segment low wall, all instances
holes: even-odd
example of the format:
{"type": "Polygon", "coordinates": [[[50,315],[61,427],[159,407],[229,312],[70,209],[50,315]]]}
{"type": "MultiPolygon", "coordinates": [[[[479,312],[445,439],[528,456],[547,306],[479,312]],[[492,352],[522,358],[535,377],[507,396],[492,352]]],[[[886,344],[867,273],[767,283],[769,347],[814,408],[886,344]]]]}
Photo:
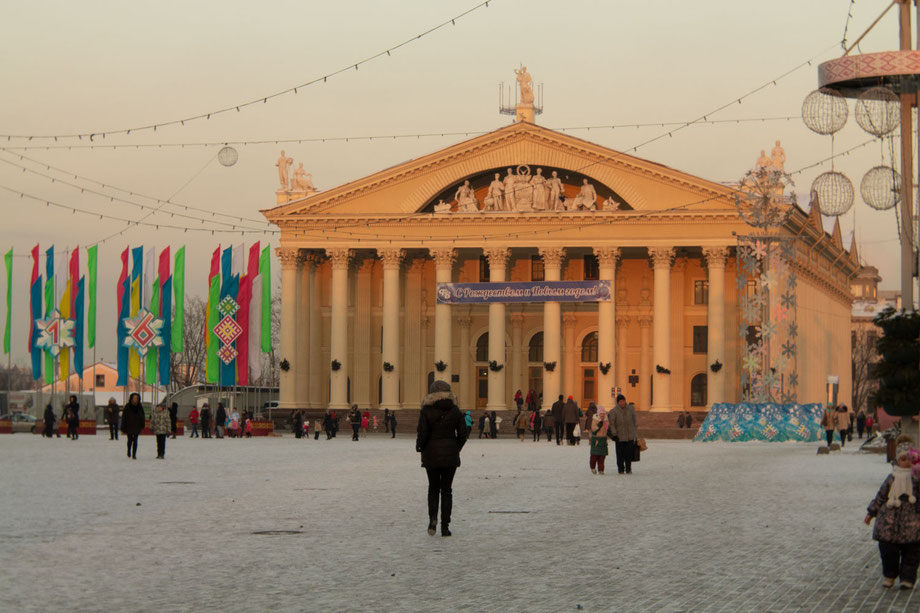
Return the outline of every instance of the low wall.
{"type": "Polygon", "coordinates": [[[0,434],[12,434],[12,422],[9,420],[0,420],[0,434]]]}

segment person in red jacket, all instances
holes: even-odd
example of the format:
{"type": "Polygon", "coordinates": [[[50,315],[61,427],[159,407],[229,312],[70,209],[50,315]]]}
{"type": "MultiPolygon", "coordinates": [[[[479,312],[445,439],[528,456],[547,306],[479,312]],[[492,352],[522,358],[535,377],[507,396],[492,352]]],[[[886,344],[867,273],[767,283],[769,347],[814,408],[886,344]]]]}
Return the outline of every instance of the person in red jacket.
{"type": "Polygon", "coordinates": [[[199,416],[199,412],[197,407],[193,407],[189,414],[189,421],[192,427],[190,438],[200,438],[198,430],[199,416]]]}

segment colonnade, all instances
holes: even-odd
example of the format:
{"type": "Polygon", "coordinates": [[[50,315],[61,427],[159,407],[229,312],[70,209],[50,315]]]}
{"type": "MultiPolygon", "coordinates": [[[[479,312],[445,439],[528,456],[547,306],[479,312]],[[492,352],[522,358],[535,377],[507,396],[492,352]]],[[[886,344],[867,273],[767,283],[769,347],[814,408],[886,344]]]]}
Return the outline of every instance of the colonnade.
{"type": "MultiPolygon", "coordinates": [[[[278,250],[282,271],[280,408],[326,408],[321,402],[322,373],[329,372],[329,408],[340,410],[348,407],[349,338],[348,331],[348,273],[356,251],[346,248],[325,249],[331,267],[329,364],[322,364],[319,337],[320,320],[316,274],[319,251],[283,247],[278,250]]],[[[669,374],[671,350],[670,279],[675,250],[672,246],[655,246],[648,249],[654,276],[653,297],[644,288],[637,315],[641,338],[640,371],[640,394],[648,399],[648,373],[652,372],[652,411],[671,411],[671,379],[669,374]]],[[[630,322],[627,313],[617,314],[616,270],[621,250],[611,245],[592,248],[598,260],[599,279],[611,282],[612,299],[598,303],[598,403],[611,407],[614,382],[628,379],[623,361],[616,358],[626,352],[625,329],[630,322]]],[[[376,248],[376,257],[381,260],[383,277],[381,364],[381,407],[400,409],[400,268],[407,251],[401,248],[376,248]]],[[[505,410],[510,405],[505,382],[509,356],[513,373],[520,373],[523,363],[520,314],[510,316],[516,354],[506,355],[506,304],[488,304],[489,360],[487,410],[505,410]]],[[[444,369],[433,368],[435,378],[450,381],[452,373],[470,373],[470,316],[454,317],[451,304],[434,305],[434,362],[444,369]],[[453,320],[460,326],[459,366],[452,363],[453,320]]],[[[560,302],[543,302],[543,408],[549,408],[560,393],[562,372],[558,365],[574,369],[574,356],[562,356],[562,347],[573,347],[573,342],[563,343],[563,332],[574,333],[574,320],[562,322],[560,302]]],[[[708,332],[707,364],[725,361],[725,265],[728,249],[722,246],[703,248],[709,271],[708,332]]],[[[560,281],[565,251],[563,247],[540,247],[545,281],[560,281]]],[[[452,282],[456,249],[438,248],[428,250],[434,260],[436,282],[452,282]]],[[[490,282],[504,282],[511,252],[505,247],[482,249],[490,267],[490,282]]],[[[725,373],[707,368],[708,404],[725,401],[725,373]]],[[[370,300],[369,290],[358,300],[370,300]]]]}

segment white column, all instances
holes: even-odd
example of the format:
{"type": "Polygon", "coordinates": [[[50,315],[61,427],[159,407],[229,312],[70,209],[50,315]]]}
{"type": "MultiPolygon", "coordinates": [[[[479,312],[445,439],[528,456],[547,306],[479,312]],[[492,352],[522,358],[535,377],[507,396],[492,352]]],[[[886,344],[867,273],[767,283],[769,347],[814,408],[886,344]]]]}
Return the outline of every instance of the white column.
{"type": "Polygon", "coordinates": [[[670,357],[670,279],[671,265],[674,255],[674,249],[666,247],[649,248],[654,265],[653,355],[653,396],[652,411],[670,411],[670,374],[657,372],[659,366],[671,370],[670,357]]]}
{"type": "Polygon", "coordinates": [[[298,300],[300,277],[298,270],[300,259],[299,250],[294,248],[278,248],[276,252],[281,262],[282,276],[281,331],[281,344],[280,351],[282,364],[286,362],[289,368],[281,368],[280,373],[279,408],[290,409],[296,408],[296,380],[295,375],[297,363],[297,350],[296,346],[297,332],[297,311],[299,307],[298,300]]]}
{"type": "MultiPolygon", "coordinates": [[[[357,298],[354,307],[353,341],[354,375],[352,382],[352,403],[357,404],[362,410],[370,406],[372,396],[371,389],[376,387],[376,380],[371,381],[371,375],[375,370],[371,365],[372,341],[372,306],[369,298],[372,294],[372,273],[375,262],[373,255],[365,252],[356,264],[356,289],[355,294],[357,298]]],[[[373,396],[377,394],[375,388],[373,396]]]]}
{"type": "Polygon", "coordinates": [[[522,394],[525,398],[527,392],[522,381],[522,371],[523,351],[522,347],[523,337],[522,327],[524,318],[522,313],[518,312],[514,312],[509,315],[512,334],[511,384],[511,388],[515,394],[517,390],[522,390],[522,394]]]}
{"type": "Polygon", "coordinates": [[[564,348],[563,363],[563,387],[562,392],[565,397],[572,396],[581,407],[582,394],[582,390],[578,388],[576,381],[576,363],[580,361],[580,357],[576,347],[575,328],[577,319],[575,313],[565,313],[563,316],[563,344],[564,348]]]}
{"type": "MultiPolygon", "coordinates": [[[[451,373],[455,371],[455,366],[451,364],[452,347],[451,342],[452,338],[451,305],[438,303],[435,295],[435,328],[434,351],[434,363],[442,362],[448,365],[443,371],[439,371],[436,365],[434,369],[435,379],[450,382],[451,378],[451,373]]],[[[452,269],[456,256],[456,251],[452,249],[433,249],[431,253],[435,261],[437,283],[450,283],[452,279],[452,269]]]]}
{"type": "MultiPolygon", "coordinates": [[[[616,314],[616,324],[617,326],[616,339],[617,346],[615,366],[616,373],[613,385],[619,386],[625,390],[627,386],[630,373],[629,365],[627,359],[627,334],[629,322],[629,318],[623,305],[618,305],[619,308],[616,314]]],[[[631,400],[635,402],[636,398],[631,400]]]]}
{"type": "Polygon", "coordinates": [[[347,388],[348,384],[348,276],[349,264],[353,254],[353,250],[342,248],[326,250],[332,263],[331,296],[331,342],[330,365],[336,360],[339,364],[338,369],[334,369],[330,366],[330,397],[329,408],[339,410],[348,408],[347,388]]]}
{"type": "Polygon", "coordinates": [[[296,331],[297,371],[294,375],[295,381],[295,404],[297,408],[305,408],[309,406],[309,388],[310,374],[312,367],[310,360],[310,352],[311,340],[310,336],[311,298],[309,290],[310,277],[313,273],[313,268],[316,257],[312,252],[305,251],[301,253],[299,272],[297,327],[296,331]]]}
{"type": "Polygon", "coordinates": [[[474,378],[471,368],[471,354],[470,339],[472,319],[468,316],[463,316],[458,318],[458,323],[460,327],[459,381],[458,401],[461,409],[468,410],[475,408],[474,403],[470,398],[474,378]]]}
{"type": "Polygon", "coordinates": [[[615,383],[618,362],[626,356],[615,353],[616,330],[615,326],[616,318],[615,299],[617,295],[616,288],[616,264],[620,254],[619,249],[614,247],[603,247],[593,249],[599,264],[599,279],[610,281],[610,300],[598,302],[598,387],[597,394],[598,404],[607,407],[612,407],[614,400],[611,390],[615,383]],[[609,368],[606,375],[603,371],[602,366],[609,368]]]}
{"type": "Polygon", "coordinates": [[[323,340],[321,314],[319,308],[320,293],[316,285],[317,268],[323,256],[314,253],[314,264],[310,269],[307,291],[310,297],[310,316],[309,323],[311,343],[309,349],[310,360],[309,383],[308,393],[309,397],[309,408],[321,408],[325,406],[322,400],[322,395],[325,387],[323,382],[326,369],[326,365],[322,358],[322,346],[323,340]]]}
{"type": "Polygon", "coordinates": [[[708,335],[707,352],[707,403],[710,407],[716,403],[724,402],[725,394],[725,382],[724,365],[726,360],[725,351],[725,264],[728,250],[724,247],[703,248],[708,264],[709,289],[707,313],[707,331],[708,335]],[[711,365],[718,361],[724,368],[714,373],[711,365]]]}
{"type": "MultiPolygon", "coordinates": [[[[506,410],[510,401],[505,396],[505,386],[507,368],[505,347],[506,311],[504,303],[490,303],[489,308],[489,356],[490,366],[488,376],[488,399],[486,409],[490,411],[506,410]],[[500,370],[496,371],[491,368],[491,361],[503,366],[500,370]]],[[[511,251],[506,248],[489,248],[484,250],[489,262],[490,282],[505,282],[507,262],[511,251]]]]}
{"type": "Polygon", "coordinates": [[[383,267],[382,360],[384,367],[382,371],[382,395],[381,408],[388,408],[392,410],[400,408],[399,395],[399,381],[400,375],[398,361],[399,355],[400,273],[400,266],[406,250],[400,249],[379,249],[378,254],[382,260],[383,267]],[[387,363],[394,368],[390,371],[386,370],[387,363]]]}
{"type": "MultiPolygon", "coordinates": [[[[543,373],[543,409],[550,409],[560,394],[561,365],[561,305],[557,302],[543,302],[544,317],[543,330],[543,359],[545,364],[554,364],[554,368],[550,371],[545,366],[543,373]]],[[[561,265],[564,254],[564,248],[541,248],[539,252],[544,264],[544,277],[546,281],[559,281],[561,276],[561,265]]]]}
{"type": "Polygon", "coordinates": [[[652,323],[652,317],[650,313],[646,312],[639,315],[638,320],[640,328],[640,368],[638,369],[639,379],[639,408],[647,411],[650,407],[650,393],[651,389],[650,380],[653,370],[650,347],[650,327],[652,323]]]}

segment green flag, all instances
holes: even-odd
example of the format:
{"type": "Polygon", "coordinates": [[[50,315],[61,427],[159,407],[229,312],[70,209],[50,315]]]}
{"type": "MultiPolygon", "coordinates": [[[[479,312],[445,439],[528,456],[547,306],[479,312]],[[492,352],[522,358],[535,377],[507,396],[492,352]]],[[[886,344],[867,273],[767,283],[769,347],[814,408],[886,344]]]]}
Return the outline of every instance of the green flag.
{"type": "Polygon", "coordinates": [[[183,352],[184,342],[184,301],[185,293],[184,289],[185,265],[185,247],[183,246],[175,253],[173,275],[173,286],[175,315],[172,322],[171,339],[171,350],[175,353],[179,353],[183,352]]]}
{"type": "Polygon", "coordinates": [[[97,246],[93,245],[87,249],[88,275],[88,302],[87,325],[87,345],[90,349],[95,347],[96,331],[96,310],[97,278],[97,246]]]}
{"type": "Polygon", "coordinates": [[[218,303],[220,299],[220,283],[221,275],[217,274],[211,280],[209,291],[208,309],[206,328],[204,332],[208,339],[206,365],[206,383],[219,383],[219,361],[218,356],[219,340],[213,330],[219,322],[218,303]]]}
{"type": "Polygon", "coordinates": [[[12,248],[4,255],[4,260],[6,268],[7,285],[6,302],[6,314],[3,344],[4,353],[10,354],[11,316],[11,296],[12,276],[13,250],[12,248]]]}
{"type": "MultiPolygon", "coordinates": [[[[157,381],[158,365],[158,353],[156,348],[152,345],[148,347],[145,359],[146,364],[145,371],[145,379],[147,384],[151,385],[155,385],[157,381]]],[[[159,278],[156,278],[153,283],[150,307],[150,312],[156,317],[160,316],[159,310],[160,298],[160,287],[159,278]]]]}
{"type": "Polygon", "coordinates": [[[270,353],[272,348],[271,345],[271,287],[272,283],[270,265],[270,249],[267,245],[263,250],[260,257],[259,273],[262,278],[261,315],[261,349],[263,353],[270,353]]]}

